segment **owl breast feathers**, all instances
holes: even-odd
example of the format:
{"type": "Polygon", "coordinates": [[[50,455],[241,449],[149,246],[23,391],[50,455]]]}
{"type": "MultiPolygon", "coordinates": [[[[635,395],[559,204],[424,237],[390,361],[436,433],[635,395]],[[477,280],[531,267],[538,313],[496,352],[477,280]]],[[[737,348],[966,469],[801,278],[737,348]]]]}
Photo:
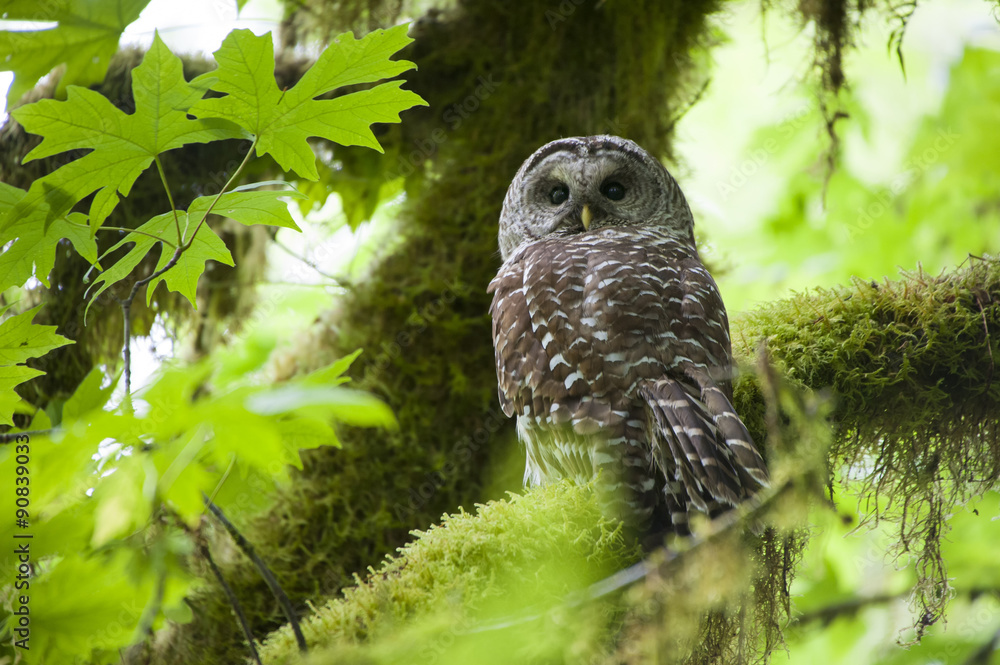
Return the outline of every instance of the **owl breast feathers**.
{"type": "Polygon", "coordinates": [[[520,192],[508,194],[501,223],[501,247],[507,223],[508,245],[503,265],[489,288],[500,401],[505,414],[517,417],[517,430],[527,449],[525,483],[540,484],[563,478],[583,483],[597,477],[619,514],[644,530],[688,533],[688,514],[693,509],[713,515],[744,500],[767,483],[767,467],[731,404],[732,359],[727,316],[716,284],[700,260],[692,240],[687,206],[675,211],[680,189],[642,198],[633,210],[621,207],[629,192],[676,186],[664,168],[633,143],[614,137],[591,137],[550,143],[528,160],[511,187],[530,188],[532,171],[540,169],[542,201],[524,223],[511,209],[524,199],[520,192]],[[649,224],[628,217],[665,201],[667,215],[648,210],[649,224]],[[569,143],[562,161],[557,150],[538,161],[538,154],[558,143],[569,143]],[[548,205],[553,208],[551,219],[538,219],[548,194],[548,205]],[[600,198],[609,189],[611,205],[600,198]],[[630,152],[639,151],[638,165],[630,152]]]}

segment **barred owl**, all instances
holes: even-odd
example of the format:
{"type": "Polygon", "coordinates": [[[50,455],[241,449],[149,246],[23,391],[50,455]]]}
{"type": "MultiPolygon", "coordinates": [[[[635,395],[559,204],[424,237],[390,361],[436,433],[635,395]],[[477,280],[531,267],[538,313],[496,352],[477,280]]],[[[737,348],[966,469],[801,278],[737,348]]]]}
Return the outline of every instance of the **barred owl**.
{"type": "Polygon", "coordinates": [[[541,484],[562,478],[586,483],[596,476],[619,515],[645,531],[688,533],[688,515],[693,509],[713,515],[739,503],[767,484],[767,467],[731,403],[732,360],[727,315],[716,284],[700,260],[694,241],[692,215],[681,190],[662,164],[633,142],[612,135],[559,139],[539,148],[520,168],[507,192],[500,220],[499,241],[503,264],[489,287],[500,404],[507,416],[517,416],[517,431],[527,450],[525,484],[541,484]]]}

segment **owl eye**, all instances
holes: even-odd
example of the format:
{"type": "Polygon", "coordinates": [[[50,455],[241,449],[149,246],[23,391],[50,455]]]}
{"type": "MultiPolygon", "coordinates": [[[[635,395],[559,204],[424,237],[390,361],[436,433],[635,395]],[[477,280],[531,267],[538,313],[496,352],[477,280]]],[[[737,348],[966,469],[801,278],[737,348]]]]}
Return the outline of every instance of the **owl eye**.
{"type": "Polygon", "coordinates": [[[551,191],[549,196],[550,200],[553,205],[559,205],[565,202],[569,196],[569,191],[567,186],[561,184],[554,187],[551,191]]]}
{"type": "Polygon", "coordinates": [[[625,187],[620,183],[616,181],[611,181],[602,185],[600,192],[611,201],[618,201],[623,199],[625,195],[625,187]]]}

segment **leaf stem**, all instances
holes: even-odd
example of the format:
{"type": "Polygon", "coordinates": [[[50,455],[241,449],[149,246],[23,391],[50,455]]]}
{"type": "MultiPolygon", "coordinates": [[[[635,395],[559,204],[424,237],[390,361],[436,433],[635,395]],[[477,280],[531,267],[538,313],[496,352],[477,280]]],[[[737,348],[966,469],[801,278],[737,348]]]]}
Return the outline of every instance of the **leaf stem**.
{"type": "MultiPolygon", "coordinates": [[[[133,233],[149,237],[170,246],[172,248],[176,248],[175,243],[154,234],[135,229],[131,229],[123,227],[103,226],[97,229],[99,231],[123,231],[129,233],[133,233]]],[[[68,224],[84,228],[89,228],[88,225],[65,220],[68,224]]]]}
{"type": "Polygon", "coordinates": [[[180,248],[182,251],[188,248],[192,244],[194,239],[211,212],[222,197],[238,179],[253,154],[259,138],[255,137],[243,160],[227,182],[213,200],[198,223],[194,231],[188,239],[184,241],[180,248]]]}
{"type": "Polygon", "coordinates": [[[178,241],[178,245],[182,244],[184,239],[180,226],[178,214],[173,200],[172,195],[159,155],[154,156],[155,163],[166,193],[174,218],[178,241]]]}

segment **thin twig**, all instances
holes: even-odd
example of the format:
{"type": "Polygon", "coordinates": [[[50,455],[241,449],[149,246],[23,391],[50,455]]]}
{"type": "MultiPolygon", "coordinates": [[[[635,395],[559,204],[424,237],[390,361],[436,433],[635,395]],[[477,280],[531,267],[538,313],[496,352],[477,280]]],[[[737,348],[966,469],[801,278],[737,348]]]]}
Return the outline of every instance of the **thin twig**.
{"type": "Polygon", "coordinates": [[[55,427],[51,429],[22,431],[16,432],[9,432],[0,434],[0,444],[16,442],[20,437],[27,436],[27,437],[39,435],[39,436],[48,435],[55,431],[55,427]]]}
{"type": "Polygon", "coordinates": [[[252,561],[278,602],[290,625],[295,636],[300,652],[306,653],[307,645],[292,603],[266,564],[257,554],[253,546],[226,517],[221,509],[203,493],[203,499],[211,512],[223,526],[239,547],[252,561]]]}
{"type": "Polygon", "coordinates": [[[695,105],[700,101],[706,92],[711,82],[711,79],[706,79],[695,94],[667,123],[667,133],[671,132],[676,125],[687,113],[695,105]]]}
{"type": "Polygon", "coordinates": [[[213,490],[211,495],[207,499],[207,503],[211,503],[214,502],[216,496],[223,486],[235,465],[236,461],[236,453],[231,453],[230,461],[225,471],[213,490]]]}
{"type": "Polygon", "coordinates": [[[220,570],[214,561],[206,543],[199,543],[199,549],[200,553],[207,561],[214,575],[224,591],[231,605],[245,636],[252,654],[253,659],[258,665],[262,665],[260,658],[255,645],[255,639],[245,616],[235,594],[224,578],[220,570]]]}
{"type": "Polygon", "coordinates": [[[256,284],[268,286],[289,286],[297,288],[318,288],[325,289],[330,288],[347,289],[351,288],[341,283],[318,283],[312,284],[289,281],[273,280],[259,280],[256,284]]]}
{"type": "Polygon", "coordinates": [[[802,614],[791,621],[791,625],[798,626],[816,621],[820,621],[823,625],[827,625],[835,619],[845,615],[854,615],[860,610],[871,605],[889,603],[907,596],[909,591],[893,594],[882,594],[864,597],[856,597],[802,614]]]}
{"type": "Polygon", "coordinates": [[[332,275],[325,272],[320,268],[314,262],[299,254],[275,238],[272,242],[278,247],[294,258],[305,264],[314,270],[320,275],[334,282],[334,285],[348,288],[349,285],[344,284],[342,280],[332,275]]]}
{"type": "Polygon", "coordinates": [[[131,354],[130,350],[131,330],[130,313],[132,303],[140,288],[169,270],[177,264],[186,246],[176,248],[172,257],[163,268],[134,283],[128,297],[119,301],[123,311],[124,347],[125,400],[129,400],[131,393],[131,354]]]}
{"type": "Polygon", "coordinates": [[[190,237],[185,241],[180,231],[179,223],[167,182],[158,158],[156,162],[174,213],[179,235],[179,243],[168,263],[161,269],[134,283],[128,297],[119,301],[122,308],[124,323],[124,357],[125,397],[126,401],[130,400],[131,390],[131,306],[139,289],[175,266],[184,251],[190,247],[212,209],[240,175],[253,153],[257,142],[255,138],[242,162],[212,202],[190,237]]]}

